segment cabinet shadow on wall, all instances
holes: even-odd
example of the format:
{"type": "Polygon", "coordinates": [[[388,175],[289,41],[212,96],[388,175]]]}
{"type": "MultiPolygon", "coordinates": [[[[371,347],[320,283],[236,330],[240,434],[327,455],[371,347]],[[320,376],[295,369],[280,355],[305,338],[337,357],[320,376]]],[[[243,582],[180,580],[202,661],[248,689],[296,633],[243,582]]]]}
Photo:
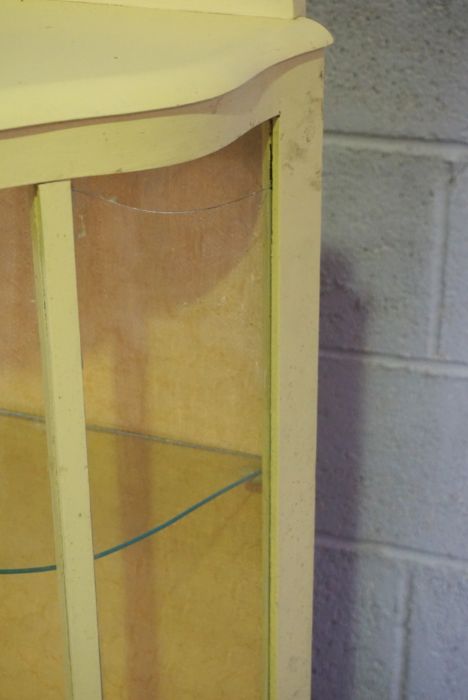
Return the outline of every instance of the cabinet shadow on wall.
{"type": "Polygon", "coordinates": [[[320,340],[322,349],[319,366],[318,438],[316,525],[317,540],[315,561],[313,686],[314,696],[320,700],[354,700],[356,647],[359,619],[359,605],[356,586],[358,561],[354,553],[340,548],[336,537],[344,536],[352,540],[357,533],[359,513],[362,416],[362,402],[365,379],[361,365],[356,362],[341,362],[333,351],[337,349],[361,347],[364,341],[369,303],[355,288],[351,264],[340,252],[325,245],[322,255],[320,340]]]}

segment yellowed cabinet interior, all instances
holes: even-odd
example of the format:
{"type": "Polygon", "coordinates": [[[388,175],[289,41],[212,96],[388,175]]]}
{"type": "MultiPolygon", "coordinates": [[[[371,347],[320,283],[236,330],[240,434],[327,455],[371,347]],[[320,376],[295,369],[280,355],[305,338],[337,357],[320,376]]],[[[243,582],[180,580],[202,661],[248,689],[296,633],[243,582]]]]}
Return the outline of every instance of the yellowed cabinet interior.
{"type": "MultiPolygon", "coordinates": [[[[262,125],[215,154],[185,164],[143,172],[77,179],[72,182],[75,240],[95,552],[99,552],[168,519],[220,488],[261,467],[265,433],[267,382],[268,284],[267,265],[270,227],[269,128],[262,125]]],[[[95,562],[104,693],[106,700],[238,700],[259,700],[262,690],[262,482],[258,478],[226,494],[149,539],[95,562]]],[[[0,528],[0,568],[38,566],[54,562],[53,530],[48,479],[39,343],[37,331],[30,230],[33,187],[0,190],[1,279],[0,390],[0,528]]],[[[0,700],[61,700],[64,696],[63,662],[56,572],[0,576],[0,700]]]]}

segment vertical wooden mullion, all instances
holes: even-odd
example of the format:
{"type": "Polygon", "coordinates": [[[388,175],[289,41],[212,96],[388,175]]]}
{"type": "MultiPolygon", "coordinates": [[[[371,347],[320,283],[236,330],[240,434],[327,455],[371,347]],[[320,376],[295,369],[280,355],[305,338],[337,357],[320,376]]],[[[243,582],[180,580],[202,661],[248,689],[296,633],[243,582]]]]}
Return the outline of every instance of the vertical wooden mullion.
{"type": "Polygon", "coordinates": [[[272,181],[272,132],[274,120],[270,119],[263,127],[263,187],[268,193],[263,202],[263,214],[265,218],[264,231],[263,289],[264,299],[264,347],[263,354],[266,380],[264,390],[264,404],[262,470],[262,562],[263,584],[263,677],[262,700],[268,700],[270,696],[270,593],[271,582],[270,561],[271,505],[271,481],[270,476],[271,454],[271,348],[271,301],[272,293],[271,282],[272,230],[272,199],[271,195],[272,181]]]}
{"type": "Polygon", "coordinates": [[[270,481],[269,584],[269,657],[268,662],[269,684],[268,700],[310,700],[311,685],[313,572],[313,559],[315,516],[315,477],[319,300],[322,136],[322,56],[317,54],[314,58],[297,65],[286,78],[285,104],[274,124],[272,140],[272,224],[271,279],[270,481]]]}
{"type": "Polygon", "coordinates": [[[99,649],[86,440],[74,244],[71,190],[69,181],[44,184],[38,187],[34,208],[33,247],[37,302],[45,392],[50,484],[53,504],[56,558],[60,591],[65,649],[67,700],[102,700],[99,649]]]}

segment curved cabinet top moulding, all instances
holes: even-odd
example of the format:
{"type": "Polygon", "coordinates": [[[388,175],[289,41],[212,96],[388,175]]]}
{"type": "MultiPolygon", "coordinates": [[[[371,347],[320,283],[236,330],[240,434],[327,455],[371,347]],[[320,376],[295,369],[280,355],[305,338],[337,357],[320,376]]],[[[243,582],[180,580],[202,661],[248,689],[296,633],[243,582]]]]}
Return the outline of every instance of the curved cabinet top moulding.
{"type": "Polygon", "coordinates": [[[320,24],[306,18],[286,19],[241,16],[53,0],[0,0],[0,63],[3,67],[0,76],[0,130],[5,130],[74,120],[121,115],[187,105],[216,97],[238,87],[269,67],[296,56],[321,49],[331,43],[331,36],[320,24]]]}
{"type": "Polygon", "coordinates": [[[150,7],[160,9],[220,13],[225,14],[264,17],[292,18],[305,15],[305,0],[57,0],[64,2],[85,2],[97,4],[118,5],[136,7],[150,7]]]}

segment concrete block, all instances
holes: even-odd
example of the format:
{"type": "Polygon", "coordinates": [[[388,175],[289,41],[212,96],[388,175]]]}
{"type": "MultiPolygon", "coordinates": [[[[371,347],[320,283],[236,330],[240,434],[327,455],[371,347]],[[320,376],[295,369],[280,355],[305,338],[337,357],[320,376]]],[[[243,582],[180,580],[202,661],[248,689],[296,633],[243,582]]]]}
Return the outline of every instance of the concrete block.
{"type": "Polygon", "coordinates": [[[464,572],[447,571],[423,568],[415,575],[409,621],[410,636],[409,641],[409,654],[407,662],[408,674],[405,680],[405,699],[410,700],[465,700],[468,696],[468,570],[464,572]]]}
{"type": "Polygon", "coordinates": [[[468,14],[465,0],[412,0],[386,0],[378,3],[361,0],[350,2],[331,2],[327,0],[310,0],[308,6],[309,16],[325,24],[334,35],[336,44],[327,51],[325,124],[327,129],[337,131],[460,141],[468,142],[468,82],[465,77],[468,58],[468,14]]]}
{"type": "Polygon", "coordinates": [[[357,358],[322,358],[320,368],[317,513],[317,528],[323,533],[398,545],[437,554],[468,558],[468,380],[433,375],[431,371],[380,366],[357,358]]]}
{"type": "Polygon", "coordinates": [[[398,680],[394,671],[399,658],[398,636],[394,631],[403,613],[400,609],[401,573],[396,564],[370,556],[358,556],[352,553],[318,547],[316,555],[314,613],[313,698],[320,700],[389,700],[394,697],[393,686],[398,680]]]}
{"type": "Polygon", "coordinates": [[[329,144],[325,153],[321,329],[321,345],[329,348],[360,349],[390,353],[424,356],[431,327],[433,310],[440,287],[433,258],[439,254],[441,231],[440,214],[441,198],[448,179],[448,166],[436,158],[384,153],[364,149],[358,150],[329,144]]]}
{"type": "Polygon", "coordinates": [[[447,251],[447,259],[445,277],[445,292],[441,311],[442,315],[442,327],[440,347],[440,355],[451,360],[468,362],[468,168],[466,164],[462,169],[457,172],[450,190],[449,209],[449,224],[450,230],[447,251]]]}

